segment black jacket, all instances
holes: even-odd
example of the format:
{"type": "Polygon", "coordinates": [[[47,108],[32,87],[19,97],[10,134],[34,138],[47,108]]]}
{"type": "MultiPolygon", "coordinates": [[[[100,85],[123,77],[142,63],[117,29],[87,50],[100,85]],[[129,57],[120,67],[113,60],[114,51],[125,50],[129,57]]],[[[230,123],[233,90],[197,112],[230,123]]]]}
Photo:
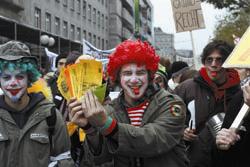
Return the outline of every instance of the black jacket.
{"type": "MultiPolygon", "coordinates": [[[[212,155],[213,161],[213,167],[221,167],[225,166],[226,167],[249,167],[250,165],[249,161],[250,149],[250,115],[248,115],[244,120],[243,126],[246,128],[246,131],[241,131],[239,132],[241,139],[227,151],[218,150],[214,144],[212,155]]],[[[237,115],[243,104],[243,98],[242,91],[241,91],[236,94],[235,94],[233,99],[234,103],[229,104],[228,110],[224,119],[223,123],[222,128],[229,128],[237,115]]]]}

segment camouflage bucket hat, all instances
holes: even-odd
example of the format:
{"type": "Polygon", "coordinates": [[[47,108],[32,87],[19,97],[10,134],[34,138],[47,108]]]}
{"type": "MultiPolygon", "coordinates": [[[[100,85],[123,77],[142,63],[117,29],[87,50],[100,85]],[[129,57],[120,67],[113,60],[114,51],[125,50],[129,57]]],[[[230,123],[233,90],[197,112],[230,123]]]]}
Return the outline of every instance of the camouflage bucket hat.
{"type": "Polygon", "coordinates": [[[11,61],[12,61],[24,58],[33,59],[37,64],[37,60],[36,57],[32,56],[31,57],[30,51],[28,47],[28,46],[23,43],[16,41],[10,41],[4,44],[0,45],[0,59],[11,61]]]}

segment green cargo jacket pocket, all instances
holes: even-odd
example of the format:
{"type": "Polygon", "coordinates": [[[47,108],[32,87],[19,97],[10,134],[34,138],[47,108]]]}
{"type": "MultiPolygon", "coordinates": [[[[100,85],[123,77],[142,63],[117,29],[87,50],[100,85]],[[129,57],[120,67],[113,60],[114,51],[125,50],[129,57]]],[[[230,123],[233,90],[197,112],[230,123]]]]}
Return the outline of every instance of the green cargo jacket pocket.
{"type": "Polygon", "coordinates": [[[39,143],[44,144],[48,144],[49,143],[49,139],[48,135],[39,133],[31,133],[30,135],[30,139],[39,143]]]}
{"type": "Polygon", "coordinates": [[[29,149],[33,150],[37,150],[35,152],[33,151],[36,155],[36,157],[44,157],[46,154],[48,158],[50,154],[50,149],[49,138],[47,134],[39,133],[31,133],[30,136],[31,142],[30,146],[31,148],[29,149]]]}

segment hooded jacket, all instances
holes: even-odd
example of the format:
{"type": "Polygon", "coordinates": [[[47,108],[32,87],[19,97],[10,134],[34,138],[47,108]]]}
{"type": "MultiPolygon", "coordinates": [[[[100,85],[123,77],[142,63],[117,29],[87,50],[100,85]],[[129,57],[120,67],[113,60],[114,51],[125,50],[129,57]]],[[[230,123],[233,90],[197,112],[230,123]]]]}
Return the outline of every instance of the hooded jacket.
{"type": "MultiPolygon", "coordinates": [[[[49,141],[49,137],[48,126],[46,120],[51,114],[50,110],[52,106],[54,106],[51,102],[47,101],[43,96],[34,94],[36,95],[30,95],[31,99],[27,107],[22,111],[17,112],[6,105],[2,96],[0,99],[0,105],[1,103],[0,112],[0,158],[1,160],[0,167],[43,167],[48,166],[52,157],[56,157],[64,153],[69,153],[70,147],[70,142],[64,122],[59,112],[56,111],[56,120],[55,129],[52,138],[54,146],[50,153],[51,146],[49,141]]],[[[60,167],[68,167],[73,166],[73,162],[70,157],[54,162],[60,167]]]]}
{"type": "MultiPolygon", "coordinates": [[[[192,79],[187,80],[182,83],[175,89],[175,93],[181,97],[187,106],[190,102],[194,100],[195,106],[195,128],[197,136],[198,134],[198,139],[192,142],[187,142],[188,150],[188,154],[190,161],[190,166],[207,167],[211,166],[211,150],[214,139],[211,133],[206,125],[207,121],[213,116],[217,114],[222,112],[226,113],[228,109],[229,104],[234,104],[233,97],[237,92],[241,91],[239,78],[235,70],[227,70],[226,74],[227,76],[227,81],[222,85],[218,87],[210,80],[206,73],[203,67],[198,74],[192,79]]],[[[186,126],[188,127],[191,114],[187,109],[187,113],[186,126]]]]}
{"type": "MultiPolygon", "coordinates": [[[[111,105],[106,107],[106,109],[110,115],[118,121],[118,132],[116,132],[118,136],[118,141],[116,142],[111,138],[105,137],[102,149],[102,153],[95,157],[100,161],[104,161],[111,157],[114,161],[114,167],[163,167],[167,166],[176,167],[187,167],[188,163],[185,150],[185,146],[182,140],[185,117],[185,109],[184,104],[179,97],[171,94],[162,89],[153,93],[154,95],[149,98],[149,105],[145,111],[142,119],[142,123],[140,127],[133,126],[131,124],[124,105],[123,97],[122,95],[112,102],[111,105]],[[179,106],[178,113],[172,110],[174,106],[179,106]]],[[[146,93],[150,93],[148,89],[146,93]]]]}

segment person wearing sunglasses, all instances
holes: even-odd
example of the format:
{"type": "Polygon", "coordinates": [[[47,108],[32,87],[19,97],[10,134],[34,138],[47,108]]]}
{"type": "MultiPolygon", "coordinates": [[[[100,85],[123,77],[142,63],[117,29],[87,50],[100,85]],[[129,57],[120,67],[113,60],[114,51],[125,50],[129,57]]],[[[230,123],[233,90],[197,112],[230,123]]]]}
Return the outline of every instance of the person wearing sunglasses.
{"type": "Polygon", "coordinates": [[[184,139],[188,147],[187,151],[190,161],[190,167],[207,167],[211,166],[211,149],[214,142],[215,144],[215,139],[209,129],[207,124],[210,119],[217,114],[229,112],[227,111],[230,110],[229,105],[234,104],[234,100],[232,100],[235,93],[241,91],[240,84],[240,79],[238,74],[236,70],[232,69],[226,69],[222,67],[223,63],[233,50],[233,47],[227,43],[223,41],[212,41],[206,45],[201,56],[203,66],[195,77],[191,79],[187,80],[182,83],[175,89],[175,93],[181,97],[186,104],[188,109],[186,123],[186,128],[184,131],[184,139]]]}

